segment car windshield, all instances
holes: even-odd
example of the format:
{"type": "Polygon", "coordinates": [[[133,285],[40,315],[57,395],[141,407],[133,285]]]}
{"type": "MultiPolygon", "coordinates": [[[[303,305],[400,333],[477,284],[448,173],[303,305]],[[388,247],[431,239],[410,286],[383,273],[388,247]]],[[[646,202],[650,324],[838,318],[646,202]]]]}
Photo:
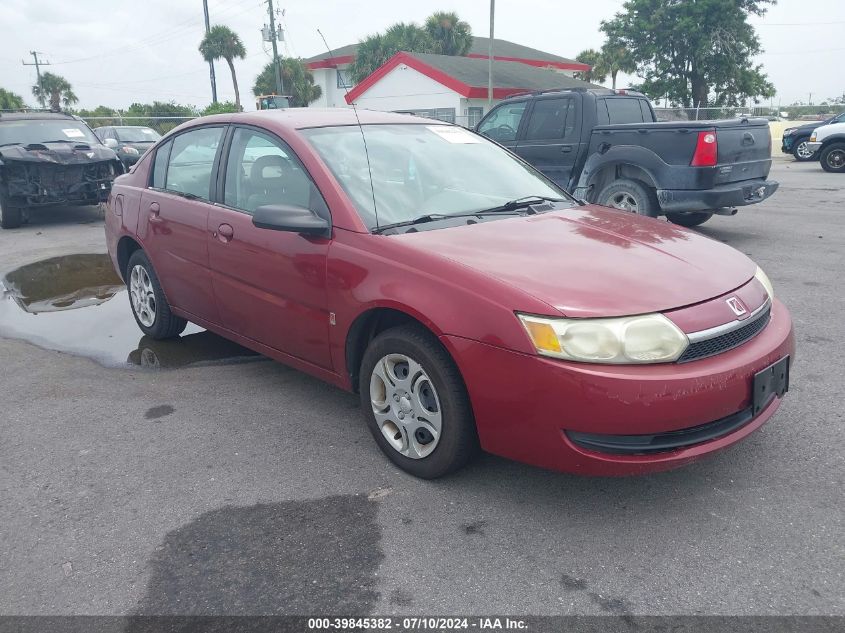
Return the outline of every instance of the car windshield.
{"type": "Polygon", "coordinates": [[[392,124],[317,128],[302,130],[351,199],[364,222],[371,229],[394,223],[410,221],[427,214],[458,215],[483,211],[522,198],[542,197],[560,199],[568,196],[533,169],[499,146],[478,135],[457,126],[433,124],[392,124]],[[362,134],[366,137],[366,152],[362,134]]]}
{"type": "Polygon", "coordinates": [[[34,143],[57,142],[66,141],[72,143],[100,144],[100,142],[86,125],[73,119],[28,119],[24,120],[12,120],[0,121],[0,145],[15,144],[27,145],[34,143]]]}
{"type": "Polygon", "coordinates": [[[139,143],[148,142],[153,143],[162,137],[154,130],[147,127],[132,127],[118,127],[114,128],[119,141],[131,143],[139,143]]]}

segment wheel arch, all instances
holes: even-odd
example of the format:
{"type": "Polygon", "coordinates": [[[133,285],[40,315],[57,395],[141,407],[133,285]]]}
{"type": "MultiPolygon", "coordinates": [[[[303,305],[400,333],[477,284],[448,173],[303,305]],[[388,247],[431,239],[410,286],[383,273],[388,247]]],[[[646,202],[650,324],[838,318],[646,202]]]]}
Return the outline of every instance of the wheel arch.
{"type": "Polygon", "coordinates": [[[590,202],[595,202],[598,192],[615,180],[624,178],[639,181],[655,190],[659,188],[661,165],[665,168],[665,163],[655,154],[646,148],[627,146],[616,146],[604,153],[596,153],[589,157],[585,165],[578,182],[577,189],[590,202]]]}
{"type": "Polygon", "coordinates": [[[118,273],[126,283],[125,275],[126,269],[130,258],[135,251],[142,250],[141,244],[135,239],[125,234],[118,242],[116,251],[118,267],[119,267],[118,273]]]}
{"type": "MultiPolygon", "coordinates": [[[[369,342],[383,331],[400,325],[411,324],[416,324],[424,328],[439,340],[441,333],[430,320],[418,314],[404,306],[382,305],[376,305],[368,308],[356,317],[347,331],[344,348],[346,371],[349,377],[353,392],[358,392],[358,384],[360,365],[369,342]]],[[[447,352],[452,356],[451,352],[447,348],[447,352]]]]}

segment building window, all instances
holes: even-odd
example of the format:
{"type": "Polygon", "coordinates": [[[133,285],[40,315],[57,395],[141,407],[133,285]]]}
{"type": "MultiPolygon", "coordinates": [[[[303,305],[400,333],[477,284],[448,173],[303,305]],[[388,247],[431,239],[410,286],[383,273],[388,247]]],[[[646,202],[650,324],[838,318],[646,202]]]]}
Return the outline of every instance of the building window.
{"type": "Polygon", "coordinates": [[[337,88],[344,89],[352,88],[353,84],[350,73],[348,69],[337,69],[336,75],[337,81],[337,88]]]}
{"type": "Polygon", "coordinates": [[[444,121],[444,122],[455,123],[456,119],[456,108],[438,108],[436,109],[418,109],[397,111],[400,113],[408,114],[444,121]]]}
{"type": "Polygon", "coordinates": [[[483,107],[467,107],[467,127],[474,128],[480,122],[483,117],[483,107]]]}

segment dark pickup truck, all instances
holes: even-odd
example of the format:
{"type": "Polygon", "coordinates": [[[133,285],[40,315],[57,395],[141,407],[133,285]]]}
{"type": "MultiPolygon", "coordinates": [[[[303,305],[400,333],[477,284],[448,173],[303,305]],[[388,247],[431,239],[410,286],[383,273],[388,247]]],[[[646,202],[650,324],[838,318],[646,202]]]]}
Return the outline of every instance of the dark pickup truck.
{"type": "Polygon", "coordinates": [[[737,207],[757,203],[771,196],[779,184],[768,179],[771,163],[771,137],[768,122],[762,119],[657,122],[652,106],[645,96],[635,91],[600,89],[569,89],[520,95],[509,98],[492,109],[477,126],[477,131],[513,151],[575,196],[596,203],[655,217],[664,213],[671,222],[686,226],[696,226],[708,220],[713,214],[734,215],[737,207]]]}

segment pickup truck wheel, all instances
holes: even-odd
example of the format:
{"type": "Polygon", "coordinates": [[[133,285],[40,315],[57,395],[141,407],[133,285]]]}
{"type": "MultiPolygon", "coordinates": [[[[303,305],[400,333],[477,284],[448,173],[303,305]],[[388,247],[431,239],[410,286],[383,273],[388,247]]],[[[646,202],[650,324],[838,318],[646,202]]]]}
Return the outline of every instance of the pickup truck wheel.
{"type": "Polygon", "coordinates": [[[822,149],[820,156],[821,166],[825,171],[835,173],[845,173],[845,143],[834,143],[822,149]]]}
{"type": "Polygon", "coordinates": [[[127,282],[130,305],[137,324],[144,333],[154,339],[164,339],[176,337],[187,327],[187,320],[173,315],[155,272],[146,254],[141,250],[136,250],[131,256],[127,265],[125,276],[127,282]]]}
{"type": "Polygon", "coordinates": [[[478,450],[478,439],[469,398],[460,372],[448,352],[432,334],[419,325],[408,324],[385,330],[371,341],[362,358],[359,382],[361,406],[369,428],[380,448],[391,461],[404,471],[421,478],[432,479],[454,472],[467,463],[478,450]]]}
{"type": "Polygon", "coordinates": [[[804,162],[812,160],[814,153],[810,151],[807,146],[808,138],[803,138],[793,146],[792,153],[797,162],[804,162]]]}
{"type": "Polygon", "coordinates": [[[597,195],[597,204],[651,217],[657,217],[659,210],[659,204],[654,190],[639,181],[624,179],[620,179],[612,182],[597,195]]]}
{"type": "Polygon", "coordinates": [[[688,213],[668,213],[666,214],[669,221],[675,224],[686,227],[693,227],[701,225],[710,219],[713,215],[713,213],[707,212],[692,212],[688,213]]]}
{"type": "Polygon", "coordinates": [[[4,229],[12,229],[20,227],[23,221],[22,209],[19,207],[14,207],[8,204],[6,197],[2,194],[0,194],[0,225],[4,229]]]}

